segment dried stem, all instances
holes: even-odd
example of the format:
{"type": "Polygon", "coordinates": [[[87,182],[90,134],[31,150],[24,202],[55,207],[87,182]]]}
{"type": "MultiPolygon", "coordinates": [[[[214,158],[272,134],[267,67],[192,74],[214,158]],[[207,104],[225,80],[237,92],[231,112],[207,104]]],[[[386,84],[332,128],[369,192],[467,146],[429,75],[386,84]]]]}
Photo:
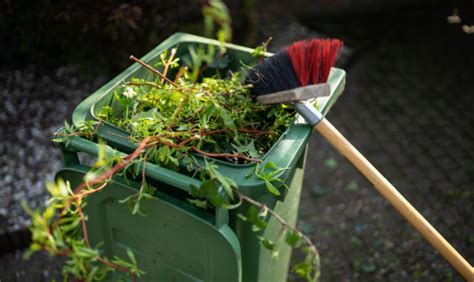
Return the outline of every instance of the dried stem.
{"type": "Polygon", "coordinates": [[[162,79],[163,79],[167,82],[175,87],[177,87],[177,84],[170,80],[160,72],[151,66],[147,64],[139,59],[132,55],[129,58],[140,64],[158,76],[162,79]]]}
{"type": "MultiPolygon", "coordinates": [[[[169,67],[173,60],[177,50],[176,48],[172,48],[171,51],[170,57],[169,57],[167,62],[166,63],[164,67],[163,74],[164,78],[165,76],[166,78],[169,67]]],[[[164,81],[163,77],[161,80],[161,83],[165,82],[164,81]]]]}
{"type": "Polygon", "coordinates": [[[272,37],[268,37],[268,38],[264,43],[263,41],[263,45],[264,47],[266,52],[268,46],[272,39],[272,37]]]}

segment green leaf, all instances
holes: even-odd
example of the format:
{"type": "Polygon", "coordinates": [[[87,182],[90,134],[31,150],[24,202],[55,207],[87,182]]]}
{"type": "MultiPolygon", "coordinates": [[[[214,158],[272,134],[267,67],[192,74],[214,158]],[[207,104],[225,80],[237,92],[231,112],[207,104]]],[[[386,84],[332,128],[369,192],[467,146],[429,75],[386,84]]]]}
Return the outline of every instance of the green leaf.
{"type": "Polygon", "coordinates": [[[175,158],[171,156],[168,157],[169,161],[177,167],[179,167],[179,163],[178,159],[175,158]]]}
{"type": "Polygon", "coordinates": [[[187,199],[188,202],[198,207],[203,209],[207,209],[208,208],[208,204],[206,200],[192,199],[187,199]]]}
{"type": "Polygon", "coordinates": [[[280,194],[279,190],[269,181],[265,179],[265,184],[268,191],[273,194],[277,196],[281,195],[280,194]]]}
{"type": "Polygon", "coordinates": [[[125,198],[117,201],[122,204],[129,202],[135,195],[129,195],[131,196],[128,196],[125,198]]]}
{"type": "Polygon", "coordinates": [[[301,234],[292,230],[288,230],[286,233],[285,242],[290,246],[295,248],[300,246],[302,238],[301,234]]]}
{"type": "Polygon", "coordinates": [[[248,153],[250,157],[254,158],[255,159],[259,159],[261,156],[258,152],[255,147],[255,140],[251,140],[248,144],[239,146],[235,144],[232,143],[231,145],[237,152],[238,153],[248,153]]]}
{"type": "Polygon", "coordinates": [[[248,208],[247,215],[246,214],[247,221],[251,223],[252,225],[252,229],[254,232],[258,232],[265,229],[266,228],[268,223],[267,222],[265,217],[261,215],[261,214],[254,205],[248,208]]]}
{"type": "Polygon", "coordinates": [[[215,167],[211,166],[210,165],[209,170],[211,173],[211,175],[215,177],[219,182],[222,186],[227,195],[232,199],[234,198],[232,188],[237,188],[237,185],[234,180],[221,174],[215,167]]]}
{"type": "MultiPolygon", "coordinates": [[[[132,206],[133,204],[132,213],[133,215],[137,214],[140,210],[140,201],[136,200],[134,200],[132,206]]],[[[132,199],[134,199],[133,197],[132,199]]]]}
{"type": "Polygon", "coordinates": [[[218,107],[219,113],[226,127],[232,129],[235,133],[237,135],[236,127],[231,116],[229,114],[227,110],[221,107],[218,107]]]}
{"type": "Polygon", "coordinates": [[[98,252],[97,250],[93,250],[87,247],[80,247],[78,246],[74,251],[77,256],[84,258],[91,258],[96,257],[98,256],[98,252]]]}
{"type": "Polygon", "coordinates": [[[127,248],[127,251],[126,251],[129,258],[131,262],[135,265],[137,264],[134,254],[131,250],[132,249],[127,248]]]}
{"type": "Polygon", "coordinates": [[[164,163],[169,158],[170,154],[170,148],[167,146],[163,146],[159,148],[157,154],[158,152],[158,158],[159,162],[164,163]]]}
{"type": "Polygon", "coordinates": [[[201,187],[191,186],[191,192],[190,190],[191,195],[197,198],[201,198],[208,199],[211,204],[215,207],[219,207],[227,205],[227,203],[225,199],[219,194],[218,187],[219,187],[217,182],[216,179],[212,179],[202,182],[201,187]]]}
{"type": "Polygon", "coordinates": [[[313,271],[313,267],[310,263],[306,262],[297,262],[292,268],[292,272],[296,274],[298,277],[308,280],[306,281],[310,281],[312,280],[311,277],[313,271]]]}
{"type": "Polygon", "coordinates": [[[279,168],[275,163],[270,161],[271,162],[266,162],[264,165],[263,169],[264,171],[266,170],[270,170],[268,169],[275,171],[279,169],[279,168]]]}
{"type": "Polygon", "coordinates": [[[260,236],[259,240],[264,248],[269,249],[267,250],[274,251],[276,248],[276,243],[271,240],[261,237],[260,236]]]}

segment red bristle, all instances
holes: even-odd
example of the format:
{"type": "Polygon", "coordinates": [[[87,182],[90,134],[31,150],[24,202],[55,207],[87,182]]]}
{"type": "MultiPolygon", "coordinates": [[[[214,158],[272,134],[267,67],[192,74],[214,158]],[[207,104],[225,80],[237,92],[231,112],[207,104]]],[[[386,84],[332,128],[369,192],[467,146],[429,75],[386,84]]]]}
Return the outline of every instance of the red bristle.
{"type": "Polygon", "coordinates": [[[320,79],[321,69],[321,55],[322,49],[321,44],[318,43],[322,40],[319,40],[315,39],[311,40],[311,55],[309,59],[314,63],[312,63],[311,76],[311,80],[310,84],[315,84],[319,83],[320,79]]]}
{"type": "Polygon", "coordinates": [[[334,39],[329,39],[331,40],[326,40],[322,45],[323,53],[322,51],[321,63],[322,61],[321,70],[322,72],[320,77],[321,81],[319,82],[326,82],[329,76],[329,75],[331,68],[335,63],[336,59],[341,47],[342,47],[342,43],[340,40],[334,39]]]}
{"type": "Polygon", "coordinates": [[[342,41],[335,39],[314,39],[310,40],[306,40],[297,42],[286,48],[286,50],[291,60],[295,72],[302,86],[313,84],[323,83],[327,81],[331,67],[333,66],[342,45],[342,41]]]}
{"type": "Polygon", "coordinates": [[[290,57],[293,67],[298,78],[302,86],[306,86],[309,82],[311,69],[311,60],[308,60],[309,46],[309,41],[305,40],[296,42],[287,48],[286,50],[290,57]]]}

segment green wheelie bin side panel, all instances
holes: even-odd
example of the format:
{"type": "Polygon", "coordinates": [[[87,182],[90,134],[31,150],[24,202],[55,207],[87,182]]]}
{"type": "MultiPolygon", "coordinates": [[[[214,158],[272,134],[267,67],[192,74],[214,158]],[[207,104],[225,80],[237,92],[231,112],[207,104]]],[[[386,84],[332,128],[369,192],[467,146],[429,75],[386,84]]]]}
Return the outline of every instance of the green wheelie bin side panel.
{"type": "MultiPolygon", "coordinates": [[[[290,259],[291,261],[292,248],[283,242],[278,245],[278,258],[275,259],[271,251],[261,246],[256,235],[276,241],[281,232],[281,225],[276,219],[272,218],[264,231],[256,234],[252,230],[252,226],[238,217],[236,217],[233,229],[236,230],[241,245],[246,247],[242,247],[243,281],[280,282],[287,281],[290,259]]],[[[296,168],[289,184],[288,189],[283,201],[276,198],[269,194],[263,195],[255,199],[271,208],[283,218],[288,225],[295,226],[297,218],[304,173],[304,164],[306,153],[301,158],[296,168]]],[[[248,205],[243,205],[236,211],[231,214],[231,218],[240,212],[245,215],[248,205]]]]}
{"type": "MultiPolygon", "coordinates": [[[[116,177],[105,189],[88,197],[85,211],[89,215],[87,225],[92,246],[103,242],[104,255],[110,258],[116,256],[127,258],[126,249],[131,249],[135,254],[139,268],[147,273],[138,281],[216,281],[241,281],[241,262],[239,242],[234,233],[226,224],[217,229],[205,216],[200,217],[180,206],[176,200],[163,194],[151,199],[142,202],[142,211],[145,215],[132,215],[126,204],[117,202],[138,191],[132,188],[136,183],[126,182],[122,179],[116,177]]],[[[88,167],[78,165],[61,170],[56,177],[69,181],[73,188],[81,183],[88,167]]],[[[107,279],[115,282],[122,274],[118,272],[107,279]]]]}

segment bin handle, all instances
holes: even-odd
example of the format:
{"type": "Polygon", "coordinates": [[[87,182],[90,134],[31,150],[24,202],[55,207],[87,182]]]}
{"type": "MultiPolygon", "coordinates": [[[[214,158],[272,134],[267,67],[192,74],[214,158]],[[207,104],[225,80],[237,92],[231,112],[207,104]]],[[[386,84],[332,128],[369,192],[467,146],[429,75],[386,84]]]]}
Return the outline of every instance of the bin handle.
{"type": "MultiPolygon", "coordinates": [[[[202,182],[199,180],[151,163],[147,162],[145,168],[145,175],[153,179],[167,184],[171,186],[176,187],[189,193],[191,190],[191,186],[201,187],[202,182]]],[[[80,163],[79,159],[77,156],[77,152],[84,152],[90,155],[98,156],[99,148],[98,144],[89,140],[74,135],[67,144],[62,147],[65,165],[69,166],[80,163]]],[[[215,207],[215,221],[214,225],[218,228],[228,224],[228,210],[222,207],[215,207]]],[[[108,146],[106,146],[107,153],[114,154],[124,158],[127,155],[108,146]]]]}

